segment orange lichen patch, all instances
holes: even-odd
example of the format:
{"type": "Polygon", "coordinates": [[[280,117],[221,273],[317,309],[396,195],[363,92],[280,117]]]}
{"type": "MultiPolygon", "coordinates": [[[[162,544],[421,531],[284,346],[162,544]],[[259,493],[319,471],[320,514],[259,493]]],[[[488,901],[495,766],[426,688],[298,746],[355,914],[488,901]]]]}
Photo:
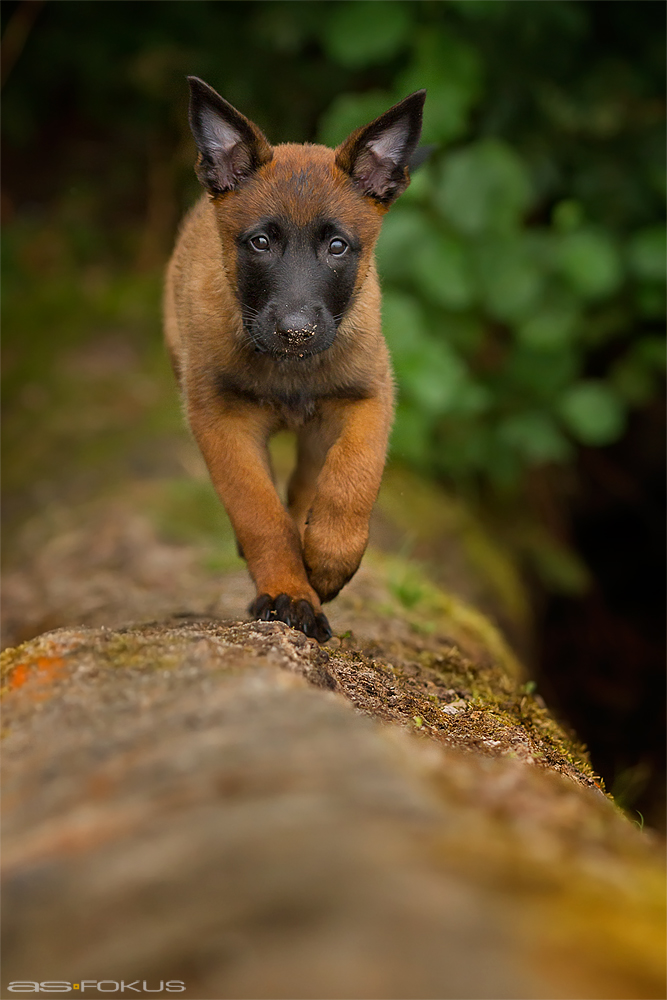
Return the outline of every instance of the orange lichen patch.
{"type": "Polygon", "coordinates": [[[28,678],[30,673],[28,665],[24,663],[17,664],[9,678],[8,683],[8,689],[13,690],[23,685],[28,678]]]}
{"type": "Polygon", "coordinates": [[[30,680],[42,685],[49,685],[61,674],[65,664],[64,658],[57,656],[39,656],[32,660],[16,664],[9,675],[7,687],[11,691],[18,689],[30,680]]]}
{"type": "Polygon", "coordinates": [[[87,631],[80,629],[75,630],[61,630],[56,633],[46,633],[19,646],[7,648],[0,653],[0,676],[2,684],[0,691],[3,694],[25,688],[27,683],[31,693],[38,689],[44,691],[61,675],[70,654],[79,648],[87,640],[87,631]]]}

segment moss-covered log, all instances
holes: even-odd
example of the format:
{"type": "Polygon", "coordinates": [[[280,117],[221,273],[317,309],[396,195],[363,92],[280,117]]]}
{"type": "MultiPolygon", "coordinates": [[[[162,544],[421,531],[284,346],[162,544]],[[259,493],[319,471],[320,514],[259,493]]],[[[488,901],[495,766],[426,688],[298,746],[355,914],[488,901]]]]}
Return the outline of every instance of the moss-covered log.
{"type": "Polygon", "coordinates": [[[225,622],[189,617],[117,629],[65,627],[4,653],[5,726],[5,991],[12,980],[94,982],[135,984],[132,995],[179,980],[191,998],[648,998],[664,996],[664,878],[655,845],[620,813],[601,790],[582,750],[554,723],[499,635],[486,619],[413,575],[408,586],[421,589],[415,602],[395,584],[403,571],[396,562],[376,555],[357,584],[354,629],[323,648],[281,624],[225,622]]]}

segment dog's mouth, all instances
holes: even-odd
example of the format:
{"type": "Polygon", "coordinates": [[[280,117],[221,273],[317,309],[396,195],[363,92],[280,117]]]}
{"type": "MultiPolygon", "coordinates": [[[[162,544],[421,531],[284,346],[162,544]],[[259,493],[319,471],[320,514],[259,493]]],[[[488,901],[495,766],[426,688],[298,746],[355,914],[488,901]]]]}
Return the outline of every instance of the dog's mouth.
{"type": "Polygon", "coordinates": [[[272,309],[254,315],[244,310],[244,328],[256,353],[265,355],[279,363],[292,361],[297,363],[327,350],[333,343],[337,330],[337,323],[322,307],[316,309],[295,311],[286,315],[272,309]]]}
{"type": "Polygon", "coordinates": [[[299,360],[304,359],[318,353],[325,348],[321,348],[317,350],[308,349],[305,344],[300,344],[287,345],[283,347],[276,347],[259,344],[253,339],[254,349],[255,354],[267,355],[277,360],[290,360],[294,359],[299,360]]]}
{"type": "Polygon", "coordinates": [[[317,331],[313,334],[309,333],[302,335],[297,334],[287,337],[278,331],[271,331],[260,335],[256,329],[246,326],[246,331],[251,341],[255,353],[269,356],[278,361],[297,360],[303,360],[327,350],[331,345],[333,337],[322,335],[317,331]]]}
{"type": "Polygon", "coordinates": [[[314,356],[326,348],[319,350],[309,350],[293,348],[286,350],[273,350],[269,352],[274,359],[278,361],[301,361],[314,356]]]}
{"type": "Polygon", "coordinates": [[[286,358],[302,359],[318,352],[316,348],[314,351],[312,347],[316,347],[317,341],[314,336],[315,333],[296,331],[286,336],[277,330],[274,335],[276,344],[272,351],[277,357],[286,358]]]}

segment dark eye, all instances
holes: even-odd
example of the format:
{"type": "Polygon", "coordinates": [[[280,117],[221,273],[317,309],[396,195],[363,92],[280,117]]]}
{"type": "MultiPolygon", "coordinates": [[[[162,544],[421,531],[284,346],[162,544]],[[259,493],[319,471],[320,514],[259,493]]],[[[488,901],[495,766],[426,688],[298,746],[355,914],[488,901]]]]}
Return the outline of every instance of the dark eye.
{"type": "Polygon", "coordinates": [[[253,249],[258,252],[266,252],[270,246],[270,242],[267,236],[263,234],[260,234],[250,239],[250,244],[253,249]]]}
{"type": "Polygon", "coordinates": [[[346,252],[348,245],[342,238],[335,238],[330,241],[329,248],[329,253],[335,256],[341,256],[346,252]]]}

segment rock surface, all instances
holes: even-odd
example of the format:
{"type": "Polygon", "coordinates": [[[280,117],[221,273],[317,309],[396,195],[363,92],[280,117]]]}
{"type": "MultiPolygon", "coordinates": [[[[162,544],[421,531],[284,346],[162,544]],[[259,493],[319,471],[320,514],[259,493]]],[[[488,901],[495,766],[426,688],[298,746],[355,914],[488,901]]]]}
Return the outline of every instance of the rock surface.
{"type": "MultiPolygon", "coordinates": [[[[60,980],[107,992],[138,980],[131,995],[182,980],[188,998],[648,998],[664,996],[663,875],[657,851],[599,790],[587,761],[526,688],[500,636],[464,608],[432,598],[430,631],[406,611],[359,612],[355,635],[338,637],[326,649],[281,624],[227,622],[189,617],[121,628],[64,628],[5,652],[4,982],[60,980]]],[[[369,568],[359,584],[381,604],[389,599],[382,574],[369,568]]]]}

